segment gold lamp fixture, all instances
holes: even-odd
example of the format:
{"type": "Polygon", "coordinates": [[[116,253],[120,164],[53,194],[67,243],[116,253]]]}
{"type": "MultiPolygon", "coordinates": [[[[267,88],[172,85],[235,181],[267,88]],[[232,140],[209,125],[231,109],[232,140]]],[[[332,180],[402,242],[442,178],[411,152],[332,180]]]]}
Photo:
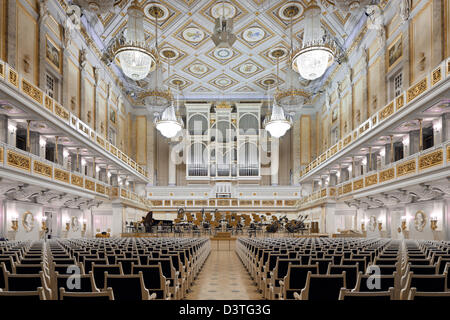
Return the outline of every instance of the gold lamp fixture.
{"type": "Polygon", "coordinates": [[[435,231],[438,227],[438,219],[436,215],[432,215],[430,219],[430,229],[431,227],[432,231],[435,231]]]}

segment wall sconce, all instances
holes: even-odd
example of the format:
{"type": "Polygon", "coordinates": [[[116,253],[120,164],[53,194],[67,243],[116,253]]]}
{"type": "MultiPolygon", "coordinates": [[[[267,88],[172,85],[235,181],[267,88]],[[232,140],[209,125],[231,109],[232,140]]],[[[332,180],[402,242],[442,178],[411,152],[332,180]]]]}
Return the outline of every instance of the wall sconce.
{"type": "Polygon", "coordinates": [[[434,231],[436,230],[438,226],[437,227],[438,219],[436,215],[432,215],[430,219],[430,228],[434,231]]]}
{"type": "Polygon", "coordinates": [[[361,223],[361,228],[362,232],[363,232],[367,231],[365,229],[365,223],[363,223],[365,222],[361,223]]]}
{"type": "Polygon", "coordinates": [[[384,219],[380,218],[379,220],[378,218],[378,230],[381,231],[382,231],[384,219]]]}
{"type": "Polygon", "coordinates": [[[70,220],[69,218],[65,218],[64,220],[65,226],[65,230],[68,231],[70,230],[70,220]]]}
{"type": "Polygon", "coordinates": [[[86,220],[87,219],[82,218],[81,221],[82,225],[83,223],[82,231],[83,233],[86,232],[87,227],[86,220]]]}
{"type": "Polygon", "coordinates": [[[400,233],[406,230],[407,228],[407,222],[408,218],[406,216],[402,216],[401,219],[401,226],[397,229],[398,233],[400,233]]]}
{"type": "Polygon", "coordinates": [[[14,220],[10,221],[12,222],[12,227],[11,227],[14,232],[17,232],[18,228],[18,220],[14,220]]]}

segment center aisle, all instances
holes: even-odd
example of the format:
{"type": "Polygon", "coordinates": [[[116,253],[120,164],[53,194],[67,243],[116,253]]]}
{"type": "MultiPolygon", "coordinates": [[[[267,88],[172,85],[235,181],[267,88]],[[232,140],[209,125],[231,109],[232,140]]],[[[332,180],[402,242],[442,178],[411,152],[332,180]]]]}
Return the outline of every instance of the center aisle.
{"type": "Polygon", "coordinates": [[[185,300],[261,300],[262,296],[257,290],[245,268],[234,251],[216,251],[213,248],[206,262],[198,277],[191,288],[191,292],[187,294],[185,300]]]}

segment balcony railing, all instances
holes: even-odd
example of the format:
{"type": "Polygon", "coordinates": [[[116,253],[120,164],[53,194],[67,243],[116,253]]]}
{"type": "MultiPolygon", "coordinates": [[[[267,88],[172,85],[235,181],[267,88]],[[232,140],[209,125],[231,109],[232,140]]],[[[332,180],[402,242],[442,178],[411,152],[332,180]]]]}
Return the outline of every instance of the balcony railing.
{"type": "Polygon", "coordinates": [[[10,87],[14,89],[20,94],[39,106],[43,110],[50,112],[58,117],[62,121],[66,123],[69,127],[81,135],[89,139],[96,144],[119,160],[126,167],[137,175],[147,181],[148,174],[145,170],[116,146],[110,143],[101,136],[97,134],[94,130],[84,123],[72,113],[59,104],[53,99],[28,81],[23,77],[14,69],[5,62],[0,59],[0,81],[5,83],[10,87]]]}
{"type": "Polygon", "coordinates": [[[347,150],[353,145],[362,137],[366,135],[374,129],[379,126],[401,110],[407,109],[414,101],[428,91],[446,79],[450,77],[450,58],[449,58],[438,65],[431,73],[405,91],[399,96],[389,103],[383,108],[368,119],[357,128],[323,153],[315,159],[300,172],[300,178],[303,178],[311,174],[318,166],[323,164],[336,155],[341,153],[345,150],[347,150]]]}
{"type": "Polygon", "coordinates": [[[334,201],[342,197],[346,197],[360,191],[369,189],[395,182],[400,182],[415,175],[427,172],[438,170],[446,167],[450,165],[450,141],[441,144],[410,156],[383,167],[379,170],[369,172],[363,175],[350,179],[335,186],[324,188],[300,199],[299,202],[300,207],[310,206],[320,200],[327,201],[334,201]]]}

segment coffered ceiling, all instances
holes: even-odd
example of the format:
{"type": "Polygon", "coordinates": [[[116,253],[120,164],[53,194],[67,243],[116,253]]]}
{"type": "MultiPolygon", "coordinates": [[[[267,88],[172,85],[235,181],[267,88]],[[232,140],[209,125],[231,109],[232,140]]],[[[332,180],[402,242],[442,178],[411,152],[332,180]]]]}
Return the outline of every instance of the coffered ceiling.
{"type": "MultiPolygon", "coordinates": [[[[212,0],[178,0],[153,2],[142,0],[141,4],[145,13],[145,28],[148,41],[155,43],[155,18],[149,13],[149,9],[156,5],[160,10],[158,40],[161,58],[164,63],[164,75],[165,83],[174,89],[181,88],[186,99],[219,99],[224,96],[237,99],[260,99],[266,96],[268,86],[273,87],[276,82],[276,59],[273,53],[282,51],[283,55],[279,58],[280,66],[279,72],[280,86],[284,83],[287,67],[287,58],[291,40],[290,31],[290,18],[286,15],[288,10],[294,9],[293,22],[294,46],[298,47],[303,34],[304,11],[307,6],[307,0],[289,1],[257,0],[229,0],[224,2],[212,0]],[[223,7],[227,17],[234,17],[234,32],[238,39],[231,49],[226,48],[216,49],[211,37],[214,26],[214,19],[221,14],[223,7]],[[168,58],[170,58],[170,76],[167,80],[168,58]]],[[[322,25],[342,45],[364,15],[363,8],[349,12],[343,12],[335,8],[332,0],[318,0],[323,12],[322,25]]],[[[97,33],[95,38],[102,40],[101,47],[105,48],[126,26],[127,17],[126,10],[131,1],[122,0],[114,10],[89,21],[94,27],[89,29],[97,33]]],[[[125,90],[130,94],[145,89],[152,75],[137,83],[119,74],[124,83],[125,90]]],[[[312,84],[299,79],[304,86],[312,84]]]]}

